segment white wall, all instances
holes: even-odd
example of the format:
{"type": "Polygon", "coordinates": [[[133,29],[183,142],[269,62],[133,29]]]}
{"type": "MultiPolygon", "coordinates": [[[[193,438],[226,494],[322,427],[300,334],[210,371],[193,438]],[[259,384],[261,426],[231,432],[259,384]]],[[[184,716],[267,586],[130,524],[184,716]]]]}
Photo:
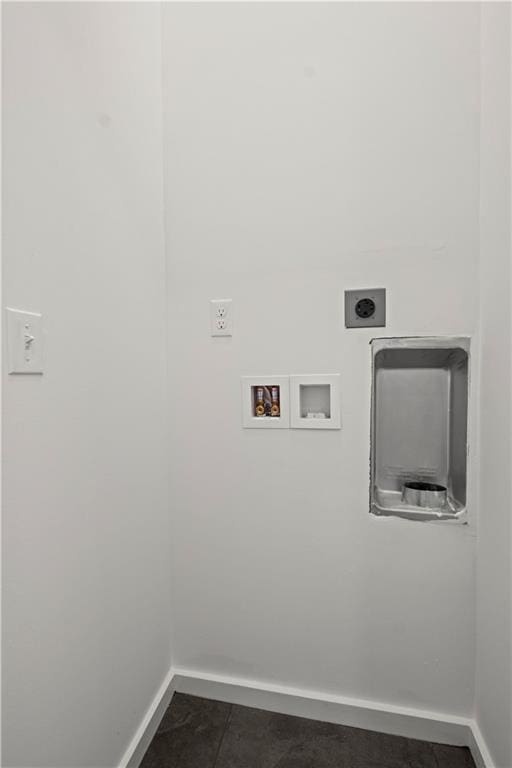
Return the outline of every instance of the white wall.
{"type": "Polygon", "coordinates": [[[114,766],[171,664],[169,606],[173,588],[174,661],[180,666],[454,713],[472,713],[475,654],[475,487],[467,527],[420,524],[368,516],[369,340],[373,335],[472,334],[476,331],[480,280],[482,288],[481,511],[479,519],[476,716],[498,767],[510,764],[506,629],[510,488],[500,483],[511,455],[501,404],[510,388],[505,277],[509,234],[501,170],[508,160],[505,83],[498,75],[506,60],[507,10],[494,4],[483,11],[481,52],[477,4],[165,5],[164,12],[164,127],[170,367],[172,445],[168,462],[165,428],[165,267],[162,225],[160,11],[154,4],[8,4],[3,6],[4,62],[4,304],[44,312],[47,334],[45,376],[4,380],[4,765],[9,766],[114,766]],[[242,431],[239,377],[244,374],[341,371],[343,396],[341,432],[242,431]],[[345,331],[341,317],[344,287],[387,286],[390,312],[386,331],[345,331]],[[236,313],[233,339],[209,338],[208,299],[232,296],[236,313]],[[171,473],[174,549],[170,551],[167,473],[171,473]],[[482,59],[482,120],[479,146],[479,55],[482,59]],[[478,271],[479,205],[483,267],[478,271]],[[482,189],[479,197],[479,150],[482,154],[482,189]]]}
{"type": "Polygon", "coordinates": [[[170,324],[173,539],[174,632],[173,651],[177,665],[213,673],[271,681],[445,712],[469,714],[473,707],[475,528],[372,518],[368,513],[370,377],[369,339],[374,335],[474,334],[478,299],[479,128],[479,8],[472,4],[310,4],[169,4],[164,7],[164,135],[170,324]],[[342,431],[242,430],[239,379],[243,374],[337,372],[342,375],[342,431]],[[388,287],[389,317],[386,331],[345,331],[342,322],[342,289],[374,285],[388,287]],[[235,301],[235,331],[232,339],[209,338],[208,299],[227,297],[235,301]]]}
{"type": "Polygon", "coordinates": [[[4,388],[4,544],[3,567],[4,654],[3,765],[66,768],[116,765],[170,665],[168,509],[165,422],[165,315],[161,169],[160,10],[153,4],[3,4],[3,145],[4,305],[44,312],[47,335],[44,377],[6,377],[4,388]]]}
{"type": "Polygon", "coordinates": [[[492,3],[482,5],[481,41],[482,59],[481,86],[482,100],[481,135],[481,224],[480,237],[481,259],[481,405],[480,423],[481,491],[477,561],[477,643],[476,718],[497,768],[509,768],[512,764],[511,641],[511,590],[510,549],[512,496],[511,491],[511,422],[510,399],[511,388],[510,237],[510,32],[510,9],[508,4],[492,3]]]}

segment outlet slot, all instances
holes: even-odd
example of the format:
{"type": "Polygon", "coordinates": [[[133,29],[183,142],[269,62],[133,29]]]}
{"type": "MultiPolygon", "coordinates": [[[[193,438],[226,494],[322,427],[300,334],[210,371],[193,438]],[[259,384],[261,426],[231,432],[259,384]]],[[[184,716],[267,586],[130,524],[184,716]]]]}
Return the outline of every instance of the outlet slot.
{"type": "Polygon", "coordinates": [[[355,311],[358,317],[363,318],[368,318],[373,316],[375,312],[376,308],[375,302],[370,298],[363,298],[357,302],[355,307],[355,311]]]}

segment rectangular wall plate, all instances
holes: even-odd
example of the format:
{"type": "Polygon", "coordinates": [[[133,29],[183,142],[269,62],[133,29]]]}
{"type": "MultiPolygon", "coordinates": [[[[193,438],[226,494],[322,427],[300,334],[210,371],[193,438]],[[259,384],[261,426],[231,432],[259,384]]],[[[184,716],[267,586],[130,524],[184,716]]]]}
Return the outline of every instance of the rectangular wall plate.
{"type": "Polygon", "coordinates": [[[290,405],[291,415],[290,419],[291,427],[297,429],[340,429],[341,425],[340,390],[340,374],[313,374],[311,375],[290,375],[290,405]]]}
{"type": "Polygon", "coordinates": [[[43,374],[43,337],[42,318],[41,314],[8,308],[6,309],[7,321],[8,374],[43,374]]]}
{"type": "Polygon", "coordinates": [[[216,337],[225,336],[229,337],[233,335],[233,305],[231,299],[212,299],[210,302],[210,314],[211,336],[216,337]]]}
{"type": "Polygon", "coordinates": [[[241,378],[242,408],[243,428],[289,428],[290,423],[289,402],[289,376],[281,376],[269,375],[267,376],[245,376],[241,378]],[[278,405],[279,415],[275,416],[269,414],[272,406],[278,405]],[[277,388],[276,396],[279,399],[273,402],[272,395],[272,388],[277,388]],[[262,415],[256,415],[258,409],[262,409],[262,415]],[[263,398],[260,402],[259,395],[260,389],[263,398]]]}
{"type": "Polygon", "coordinates": [[[386,289],[382,288],[375,289],[370,288],[368,289],[346,290],[344,295],[345,309],[345,328],[368,327],[384,327],[386,324],[386,289]]]}

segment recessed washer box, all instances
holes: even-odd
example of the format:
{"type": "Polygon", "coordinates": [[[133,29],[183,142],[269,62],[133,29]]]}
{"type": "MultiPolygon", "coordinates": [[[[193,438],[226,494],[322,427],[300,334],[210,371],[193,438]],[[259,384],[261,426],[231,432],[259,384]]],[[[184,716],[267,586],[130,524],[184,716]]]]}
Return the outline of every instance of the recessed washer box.
{"type": "Polygon", "coordinates": [[[309,429],[340,429],[340,399],[339,374],[314,374],[310,375],[290,375],[290,410],[291,414],[290,423],[292,428],[309,429]]]}
{"type": "Polygon", "coordinates": [[[266,376],[245,376],[241,378],[242,398],[242,409],[243,427],[248,428],[289,428],[290,422],[289,395],[289,376],[282,376],[270,375],[266,376]]]}
{"type": "Polygon", "coordinates": [[[394,516],[416,520],[450,520],[464,522],[467,502],[467,455],[469,360],[470,340],[466,337],[402,338],[376,339],[371,342],[372,356],[372,389],[370,510],[375,515],[394,516]]]}

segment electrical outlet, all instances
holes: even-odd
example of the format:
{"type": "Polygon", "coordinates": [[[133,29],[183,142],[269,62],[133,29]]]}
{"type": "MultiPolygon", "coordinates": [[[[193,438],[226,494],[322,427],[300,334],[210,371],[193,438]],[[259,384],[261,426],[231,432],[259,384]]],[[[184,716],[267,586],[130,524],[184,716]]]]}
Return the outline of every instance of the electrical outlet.
{"type": "Polygon", "coordinates": [[[210,314],[211,336],[232,336],[233,324],[233,311],[231,299],[215,299],[210,301],[210,314]]]}
{"type": "Polygon", "coordinates": [[[371,289],[349,290],[345,291],[345,328],[364,327],[382,327],[386,325],[386,290],[382,288],[377,289],[371,289]]]}

